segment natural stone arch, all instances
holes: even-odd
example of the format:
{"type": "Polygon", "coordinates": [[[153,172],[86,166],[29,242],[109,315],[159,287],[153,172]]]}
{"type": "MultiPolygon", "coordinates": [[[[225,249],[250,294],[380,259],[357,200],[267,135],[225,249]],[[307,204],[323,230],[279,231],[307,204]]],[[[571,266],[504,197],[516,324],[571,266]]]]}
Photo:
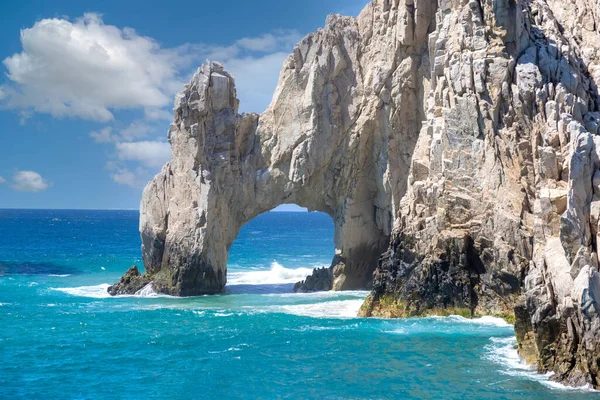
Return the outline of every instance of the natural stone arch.
{"type": "MultiPolygon", "coordinates": [[[[334,240],[336,251],[332,266],[337,266],[334,288],[339,289],[363,289],[370,279],[378,258],[387,247],[391,228],[391,211],[382,216],[375,206],[378,191],[375,167],[368,166],[370,160],[343,161],[350,154],[349,143],[329,142],[313,134],[306,140],[303,135],[289,143],[277,143],[272,150],[263,143],[273,139],[256,114],[238,115],[233,78],[217,65],[200,69],[176,104],[176,121],[169,134],[175,157],[146,189],[141,208],[141,227],[144,263],[148,273],[154,275],[154,287],[159,290],[180,295],[190,295],[220,292],[225,286],[228,251],[238,234],[240,228],[255,217],[280,205],[294,203],[310,210],[327,213],[334,221],[334,240]],[[357,165],[367,165],[367,169],[355,171],[371,177],[360,182],[343,177],[357,165]],[[205,97],[194,98],[198,93],[204,93],[205,97]],[[270,152],[256,152],[256,147],[270,152]],[[324,171],[315,175],[311,170],[324,171]]],[[[279,134],[275,140],[292,139],[279,134]]],[[[357,150],[355,157],[362,157],[357,150]]]]}
{"type": "MultiPolygon", "coordinates": [[[[387,248],[400,200],[406,191],[408,173],[423,114],[418,105],[423,89],[417,82],[419,64],[413,54],[420,51],[426,35],[411,39],[411,46],[397,47],[397,34],[392,31],[384,37],[368,34],[372,20],[368,9],[358,19],[333,15],[329,17],[325,28],[304,38],[285,61],[271,105],[263,114],[239,114],[233,77],[218,63],[203,66],[175,99],[174,121],[169,130],[173,158],[146,188],[142,199],[140,226],[143,244],[143,258],[147,274],[141,281],[153,281],[155,290],[183,296],[220,292],[226,284],[227,253],[241,226],[256,216],[281,204],[292,203],[329,214],[335,225],[334,289],[354,289],[367,287],[380,255],[387,248]]],[[[134,289],[121,288],[118,292],[126,292],[134,289]]]]}

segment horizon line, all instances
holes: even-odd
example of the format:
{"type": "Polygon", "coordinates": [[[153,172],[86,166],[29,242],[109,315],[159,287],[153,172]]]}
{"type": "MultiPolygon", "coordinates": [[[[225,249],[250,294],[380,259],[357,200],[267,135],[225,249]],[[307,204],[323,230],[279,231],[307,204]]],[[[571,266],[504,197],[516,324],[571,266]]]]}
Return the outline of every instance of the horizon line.
{"type": "MultiPolygon", "coordinates": [[[[15,210],[26,210],[49,211],[135,211],[139,212],[139,209],[131,208],[44,208],[24,207],[20,208],[16,207],[0,207],[0,211],[15,210]]],[[[289,212],[296,213],[311,212],[306,210],[279,210],[273,209],[265,212],[289,212]]],[[[318,212],[317,210],[313,212],[318,212]]]]}

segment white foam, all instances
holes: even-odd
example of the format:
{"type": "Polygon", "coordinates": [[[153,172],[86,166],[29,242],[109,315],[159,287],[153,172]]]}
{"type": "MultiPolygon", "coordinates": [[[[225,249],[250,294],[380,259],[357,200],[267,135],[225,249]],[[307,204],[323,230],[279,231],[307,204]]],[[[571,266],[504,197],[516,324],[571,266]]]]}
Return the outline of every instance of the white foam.
{"type": "Polygon", "coordinates": [[[477,318],[467,318],[460,316],[456,315],[452,315],[447,317],[431,317],[434,318],[445,318],[453,321],[454,322],[459,322],[473,324],[489,326],[504,327],[511,327],[513,326],[501,318],[489,316],[485,316],[477,318]]]}
{"type": "Polygon", "coordinates": [[[505,372],[510,375],[514,372],[518,375],[522,372],[530,373],[534,372],[533,368],[525,363],[519,356],[517,351],[514,347],[516,343],[516,339],[513,336],[501,338],[495,337],[490,338],[491,344],[487,345],[485,348],[488,352],[485,357],[490,360],[498,364],[509,367],[509,369],[505,372]]]}
{"type": "Polygon", "coordinates": [[[283,305],[271,306],[264,308],[268,311],[273,312],[279,312],[289,314],[318,318],[356,318],[359,310],[363,302],[362,298],[357,300],[342,300],[305,304],[283,305]]]}
{"type": "Polygon", "coordinates": [[[494,337],[490,338],[491,343],[484,348],[488,351],[484,357],[489,360],[499,365],[503,368],[500,372],[506,375],[524,378],[537,382],[551,389],[566,391],[575,391],[598,392],[588,386],[575,387],[567,386],[549,379],[554,373],[541,374],[537,373],[534,367],[526,364],[520,357],[515,347],[517,341],[513,336],[501,338],[494,337]]]}
{"type": "Polygon", "coordinates": [[[266,294],[263,296],[275,297],[288,298],[292,298],[321,299],[334,299],[340,297],[355,297],[360,298],[364,301],[370,292],[362,290],[356,290],[350,291],[324,291],[318,292],[296,293],[272,293],[266,294]]]}
{"type": "Polygon", "coordinates": [[[228,317],[234,315],[233,313],[219,312],[217,312],[213,315],[216,317],[228,317]]]}
{"type": "Polygon", "coordinates": [[[264,271],[256,271],[230,272],[228,275],[228,285],[250,285],[273,284],[278,284],[295,283],[303,280],[312,273],[313,269],[311,268],[303,268],[289,269],[274,261],[271,265],[271,269],[264,271]]]}
{"type": "Polygon", "coordinates": [[[147,297],[158,297],[158,293],[154,290],[152,281],[145,286],[141,289],[136,292],[134,296],[147,297]]]}
{"type": "Polygon", "coordinates": [[[107,290],[110,285],[108,284],[99,284],[101,285],[90,286],[86,286],[66,288],[51,288],[51,290],[59,291],[70,295],[82,297],[99,298],[107,298],[111,297],[107,290]]]}
{"type": "Polygon", "coordinates": [[[71,275],[69,274],[50,274],[47,276],[52,277],[68,277],[71,275]]]}
{"type": "Polygon", "coordinates": [[[183,298],[171,296],[170,295],[158,294],[154,289],[151,282],[132,295],[122,295],[112,296],[106,291],[111,285],[107,284],[103,284],[92,286],[87,286],[64,288],[50,288],[51,290],[58,291],[74,296],[100,299],[101,298],[120,298],[129,297],[170,298],[184,299],[183,298]]]}

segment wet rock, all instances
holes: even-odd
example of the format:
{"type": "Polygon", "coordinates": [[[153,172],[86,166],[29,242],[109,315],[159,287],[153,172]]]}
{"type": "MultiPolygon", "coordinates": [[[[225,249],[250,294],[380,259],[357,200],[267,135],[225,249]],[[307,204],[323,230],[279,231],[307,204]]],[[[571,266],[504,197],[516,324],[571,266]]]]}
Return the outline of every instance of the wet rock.
{"type": "Polygon", "coordinates": [[[108,293],[113,296],[118,295],[131,295],[135,294],[142,289],[152,281],[151,277],[146,275],[142,275],[138,270],[137,266],[131,266],[127,271],[121,278],[119,282],[111,286],[107,289],[108,293]]]}
{"type": "Polygon", "coordinates": [[[315,268],[312,274],[308,276],[304,281],[298,282],[294,285],[294,292],[300,292],[302,293],[320,291],[327,291],[332,289],[333,283],[333,272],[331,267],[325,267],[321,268],[315,268]]]}

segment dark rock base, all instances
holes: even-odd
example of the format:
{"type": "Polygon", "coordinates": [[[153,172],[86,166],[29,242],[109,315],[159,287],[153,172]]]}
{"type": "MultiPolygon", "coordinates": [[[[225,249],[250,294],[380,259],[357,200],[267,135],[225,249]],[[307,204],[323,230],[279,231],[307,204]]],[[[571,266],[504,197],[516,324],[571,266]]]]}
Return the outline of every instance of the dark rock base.
{"type": "Polygon", "coordinates": [[[141,274],[136,266],[131,266],[128,270],[123,276],[118,283],[111,286],[107,289],[108,293],[113,296],[120,295],[132,295],[139,291],[152,281],[151,277],[141,274]]]}
{"type": "Polygon", "coordinates": [[[119,282],[111,286],[107,290],[110,295],[133,295],[149,283],[153,283],[153,288],[157,293],[182,297],[197,296],[211,294],[218,294],[222,292],[225,286],[225,275],[221,273],[216,274],[213,269],[202,263],[201,265],[191,266],[189,265],[174,269],[165,269],[153,274],[141,274],[136,266],[131,267],[120,280],[119,282]]]}
{"type": "Polygon", "coordinates": [[[448,231],[438,236],[427,254],[422,256],[413,251],[413,239],[399,234],[393,237],[390,248],[381,258],[374,274],[372,291],[359,312],[359,316],[370,317],[402,318],[414,316],[437,315],[458,315],[469,317],[484,315],[491,315],[503,318],[511,323],[515,320],[513,310],[520,288],[519,278],[513,276],[495,275],[493,271],[487,271],[468,231],[448,231]]]}
{"type": "Polygon", "coordinates": [[[333,267],[324,267],[322,268],[315,268],[312,274],[310,275],[303,281],[296,283],[294,287],[294,292],[302,292],[300,293],[323,291],[328,291],[332,289],[333,285],[333,267]]]}

